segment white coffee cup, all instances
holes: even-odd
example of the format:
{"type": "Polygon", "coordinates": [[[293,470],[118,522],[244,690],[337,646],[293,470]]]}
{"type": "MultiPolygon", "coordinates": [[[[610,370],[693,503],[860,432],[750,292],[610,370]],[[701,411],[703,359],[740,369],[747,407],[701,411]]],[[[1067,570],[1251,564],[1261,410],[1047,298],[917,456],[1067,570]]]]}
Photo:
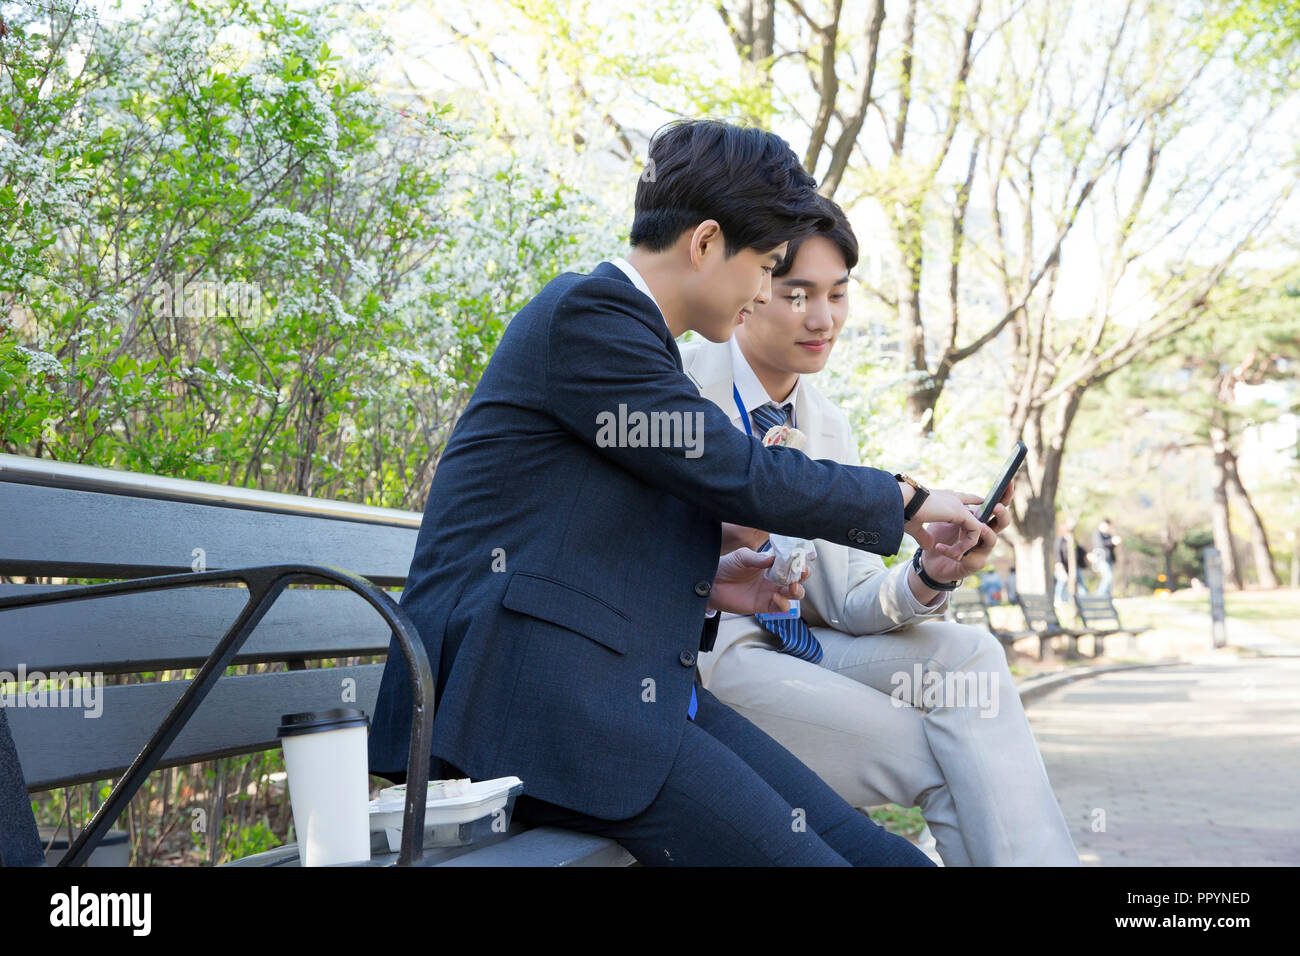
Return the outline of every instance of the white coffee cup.
{"type": "Polygon", "coordinates": [[[283,715],[278,734],[284,755],[301,864],[308,867],[369,861],[370,857],[368,763],[367,748],[368,718],[362,710],[339,708],[329,710],[283,715]]]}

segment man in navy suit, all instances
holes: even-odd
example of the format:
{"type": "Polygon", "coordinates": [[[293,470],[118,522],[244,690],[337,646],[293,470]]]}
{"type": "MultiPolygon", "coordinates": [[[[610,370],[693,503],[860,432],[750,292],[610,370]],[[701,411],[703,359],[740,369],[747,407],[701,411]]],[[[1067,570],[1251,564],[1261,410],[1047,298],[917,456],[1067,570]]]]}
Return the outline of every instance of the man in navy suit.
{"type": "MultiPolygon", "coordinates": [[[[924,855],[850,807],[794,757],[696,683],[696,653],[711,646],[718,609],[746,613],[783,608],[802,592],[797,583],[780,593],[761,576],[772,557],[746,552],[719,564],[722,521],[889,554],[897,552],[904,529],[924,545],[957,556],[991,532],[966,507],[979,497],[931,490],[884,471],[812,460],[792,448],[769,448],[739,431],[684,375],[675,339],[689,330],[723,342],[754,304],[770,295],[770,275],[791,239],[829,228],[808,175],[785,142],[769,132],[693,120],[666,126],[650,142],[650,168],[638,184],[629,258],[553,279],[509,324],[439,462],[401,603],[418,628],[438,677],[432,751],[446,773],[484,778],[518,774],[526,788],[515,809],[518,818],[611,836],[645,864],[929,864],[924,855]],[[954,546],[936,543],[923,528],[931,521],[956,521],[966,533],[954,546]]],[[[406,662],[393,646],[382,681],[370,738],[371,771],[403,780],[411,727],[406,662]]]]}

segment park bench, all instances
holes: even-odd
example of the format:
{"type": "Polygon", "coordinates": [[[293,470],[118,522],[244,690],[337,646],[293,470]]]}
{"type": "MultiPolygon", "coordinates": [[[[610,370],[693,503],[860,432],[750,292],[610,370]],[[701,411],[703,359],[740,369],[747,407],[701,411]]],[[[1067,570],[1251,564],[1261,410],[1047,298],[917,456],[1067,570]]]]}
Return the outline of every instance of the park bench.
{"type": "Polygon", "coordinates": [[[993,626],[983,591],[977,587],[960,587],[949,595],[949,616],[954,622],[987,629],[1002,645],[1009,663],[1015,641],[1022,638],[1033,636],[1039,632],[1031,630],[1010,631],[993,626]]]}
{"type": "Polygon", "coordinates": [[[1109,595],[1075,595],[1075,606],[1080,621],[1094,636],[1097,654],[1102,652],[1104,638],[1111,635],[1126,633],[1130,635],[1130,641],[1152,628],[1148,627],[1129,628],[1122,625],[1112,599],[1109,595]]]}
{"type": "MultiPolygon", "coordinates": [[[[385,655],[394,636],[409,665],[415,703],[402,843],[398,852],[372,851],[371,865],[628,865],[633,859],[617,842],[551,827],[527,828],[515,823],[488,841],[455,848],[422,848],[435,684],[424,647],[391,590],[403,586],[419,530],[420,514],[0,454],[0,577],[109,580],[108,584],[64,585],[0,582],[0,672],[135,675],[145,681],[102,687],[97,717],[75,707],[0,707],[0,865],[45,865],[29,795],[68,785],[119,778],[107,798],[58,865],[83,865],[152,770],[278,748],[277,725],[285,713],[347,706],[373,714],[383,663],[323,665],[324,661],[385,655]],[[225,677],[230,665],[284,662],[288,670],[225,677]],[[197,667],[193,680],[144,679],[197,667]]],[[[290,845],[237,861],[234,865],[298,865],[297,847],[290,845]]]]}
{"type": "MultiPolygon", "coordinates": [[[[1063,636],[1068,638],[1067,657],[1078,657],[1077,638],[1091,633],[1085,630],[1064,627],[1059,622],[1051,595],[1026,593],[1020,590],[1017,594],[1017,601],[1024,616],[1027,627],[1038,634],[1039,640],[1038,660],[1044,660],[1046,648],[1055,637],[1063,636]]],[[[1099,651],[1094,643],[1094,657],[1099,651]]]]}

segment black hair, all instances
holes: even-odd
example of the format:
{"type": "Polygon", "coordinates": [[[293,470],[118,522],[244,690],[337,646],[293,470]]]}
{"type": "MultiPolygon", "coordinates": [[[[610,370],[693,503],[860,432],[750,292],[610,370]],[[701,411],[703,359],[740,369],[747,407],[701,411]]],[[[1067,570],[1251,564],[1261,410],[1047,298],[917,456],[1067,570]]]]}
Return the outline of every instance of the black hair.
{"type": "MultiPolygon", "coordinates": [[[[832,224],[830,228],[818,233],[833,242],[841,252],[848,270],[852,270],[859,261],[859,247],[856,237],[848,220],[842,209],[830,199],[818,196],[819,203],[832,224]]],[[[784,259],[773,269],[772,276],[776,278],[786,275],[792,268],[800,247],[807,235],[790,241],[784,259]]]]}
{"type": "Polygon", "coordinates": [[[769,131],[710,120],[677,120],[658,129],[650,140],[648,164],[636,187],[634,219],[629,242],[655,253],[671,247],[683,232],[710,218],[721,226],[727,258],[748,247],[764,253],[786,242],[827,229],[832,225],[817,194],[815,180],[801,165],[786,141],[769,131]]]}

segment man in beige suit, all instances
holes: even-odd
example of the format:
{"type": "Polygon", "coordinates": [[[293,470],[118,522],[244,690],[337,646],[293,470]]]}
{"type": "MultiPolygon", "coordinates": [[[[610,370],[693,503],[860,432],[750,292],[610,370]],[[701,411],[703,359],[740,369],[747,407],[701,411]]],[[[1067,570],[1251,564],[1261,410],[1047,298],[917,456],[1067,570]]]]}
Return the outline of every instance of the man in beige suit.
{"type": "MultiPolygon", "coordinates": [[[[855,807],[890,803],[921,808],[945,865],[1075,865],[1079,862],[998,642],[987,631],[944,621],[947,588],[984,564],[994,542],[983,542],[962,562],[930,553],[887,569],[879,556],[834,542],[818,539],[798,622],[767,622],[724,613],[714,650],[699,657],[701,680],[707,688],[791,751],[855,807]]],[[[835,231],[791,244],[783,263],[774,272],[771,299],[756,308],[728,343],[688,343],[681,350],[685,370],[703,394],[730,415],[735,426],[761,436],[772,422],[790,424],[806,435],[808,456],[857,465],[860,458],[846,416],[815,389],[806,376],[823,368],[847,315],[848,272],[857,262],[857,243],[839,208],[828,202],[838,222],[835,231]]],[[[723,549],[762,544],[766,531],[726,526],[723,549]]],[[[772,546],[783,555],[799,542],[773,535],[772,546]]],[[[1001,504],[990,526],[1003,531],[1008,519],[1001,504]]]]}

